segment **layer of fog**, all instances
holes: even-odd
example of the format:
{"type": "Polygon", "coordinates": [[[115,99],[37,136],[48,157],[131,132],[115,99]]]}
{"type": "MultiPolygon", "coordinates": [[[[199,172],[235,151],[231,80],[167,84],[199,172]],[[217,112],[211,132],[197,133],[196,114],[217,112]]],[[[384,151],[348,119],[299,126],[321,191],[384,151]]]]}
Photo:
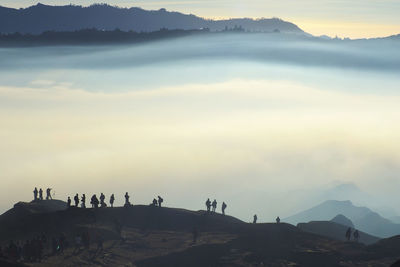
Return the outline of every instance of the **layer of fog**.
{"type": "Polygon", "coordinates": [[[400,69],[400,53],[394,42],[339,42],[271,39],[271,35],[245,35],[186,38],[140,45],[105,47],[51,47],[0,49],[0,128],[1,210],[7,209],[16,201],[29,200],[34,186],[55,188],[56,197],[63,199],[76,193],[116,193],[119,205],[123,202],[122,194],[129,190],[135,203],[149,204],[154,196],[163,195],[167,205],[201,210],[207,197],[227,202],[229,213],[248,221],[255,212],[262,221],[271,220],[278,215],[284,217],[325,199],[320,193],[337,184],[350,181],[375,198],[373,203],[367,199],[356,200],[377,207],[386,207],[397,211],[400,165],[399,124],[400,116],[398,85],[400,81],[396,74],[400,69]]]}

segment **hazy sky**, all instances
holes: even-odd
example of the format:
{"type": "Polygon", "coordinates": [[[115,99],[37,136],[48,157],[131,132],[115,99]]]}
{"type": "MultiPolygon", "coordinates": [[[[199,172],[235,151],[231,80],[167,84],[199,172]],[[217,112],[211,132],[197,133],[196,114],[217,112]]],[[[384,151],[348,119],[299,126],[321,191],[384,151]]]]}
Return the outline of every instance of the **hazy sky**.
{"type": "Polygon", "coordinates": [[[400,95],[398,91],[400,63],[400,53],[395,42],[340,42],[288,41],[276,35],[254,34],[245,38],[234,36],[193,37],[131,46],[87,47],[1,48],[0,53],[0,165],[1,172],[0,210],[8,209],[17,201],[31,199],[34,186],[55,188],[57,198],[64,199],[76,193],[116,193],[118,205],[122,204],[124,191],[130,191],[134,203],[146,204],[161,193],[167,206],[201,209],[207,196],[228,202],[228,212],[245,220],[257,212],[261,221],[297,212],[305,196],[296,198],[295,191],[310,190],[336,182],[353,182],[400,213],[398,189],[400,185],[400,132],[400,95]]]}
{"type": "MultiPolygon", "coordinates": [[[[41,3],[57,5],[74,3],[72,4],[87,5],[98,2],[105,2],[109,4],[124,7],[138,6],[147,9],[153,9],[166,8],[169,10],[195,14],[203,17],[210,18],[251,17],[255,18],[264,17],[278,17],[293,22],[309,33],[316,35],[326,34],[331,36],[350,37],[354,38],[384,36],[400,33],[400,1],[396,0],[278,0],[162,0],[139,0],[135,1],[123,0],[94,1],[92,0],[42,0],[41,3]]],[[[38,0],[2,0],[1,5],[12,7],[23,7],[36,4],[38,0]]]]}

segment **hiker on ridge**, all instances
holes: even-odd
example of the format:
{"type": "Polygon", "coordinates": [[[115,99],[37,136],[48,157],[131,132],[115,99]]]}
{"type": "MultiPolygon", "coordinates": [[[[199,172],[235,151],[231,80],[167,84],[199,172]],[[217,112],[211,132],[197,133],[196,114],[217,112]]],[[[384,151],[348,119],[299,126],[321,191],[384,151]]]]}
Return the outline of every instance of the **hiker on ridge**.
{"type": "Polygon", "coordinates": [[[100,199],[100,207],[102,207],[102,208],[107,206],[105,202],[105,195],[102,193],[101,192],[100,199]]]}
{"type": "Polygon", "coordinates": [[[163,202],[163,197],[162,199],[159,195],[158,198],[158,206],[161,207],[163,202]]]}
{"type": "Polygon", "coordinates": [[[78,193],[74,196],[75,207],[78,207],[79,202],[79,198],[78,193]]]}
{"type": "Polygon", "coordinates": [[[131,204],[129,200],[130,196],[129,196],[128,192],[126,192],[125,197],[125,202],[124,206],[127,207],[131,206],[131,204]]]}
{"type": "Polygon", "coordinates": [[[96,194],[94,194],[91,199],[91,203],[93,208],[98,208],[99,202],[98,198],[97,198],[96,194]]]}
{"type": "Polygon", "coordinates": [[[351,236],[352,232],[351,227],[349,227],[346,232],[345,236],[348,242],[349,241],[350,241],[351,236]]]}
{"type": "Polygon", "coordinates": [[[207,212],[210,212],[211,204],[211,202],[209,198],[208,198],[206,202],[205,203],[205,204],[207,208],[207,212]]]}
{"type": "Polygon", "coordinates": [[[157,199],[154,198],[151,205],[155,207],[157,207],[158,203],[157,199]]]}
{"type": "Polygon", "coordinates": [[[215,214],[217,206],[217,202],[215,198],[214,201],[212,202],[212,206],[213,208],[212,210],[215,214]]]}
{"type": "Polygon", "coordinates": [[[253,224],[256,224],[257,222],[257,220],[258,218],[256,214],[253,216],[253,224]]]}
{"type": "Polygon", "coordinates": [[[38,191],[36,186],[33,192],[34,196],[34,197],[35,202],[38,198],[38,191]]]}
{"type": "Polygon", "coordinates": [[[46,191],[46,200],[51,200],[52,199],[51,194],[51,188],[47,188],[46,191]]]}
{"type": "Polygon", "coordinates": [[[280,222],[280,220],[279,215],[276,219],[276,223],[279,224],[280,222]]]}
{"type": "Polygon", "coordinates": [[[86,208],[85,201],[86,203],[86,197],[84,193],[81,198],[81,208],[86,208]]]}
{"type": "Polygon", "coordinates": [[[225,210],[227,206],[225,202],[223,202],[222,205],[221,210],[222,208],[222,214],[225,215],[225,210]]]}
{"type": "Polygon", "coordinates": [[[67,208],[70,208],[71,206],[71,199],[68,195],[67,204],[67,208]]]}
{"type": "Polygon", "coordinates": [[[115,199],[114,195],[113,193],[110,197],[110,205],[112,208],[115,200],[115,199]]]}
{"type": "Polygon", "coordinates": [[[39,199],[42,200],[43,200],[43,192],[42,188],[40,188],[39,193],[39,199]]]}

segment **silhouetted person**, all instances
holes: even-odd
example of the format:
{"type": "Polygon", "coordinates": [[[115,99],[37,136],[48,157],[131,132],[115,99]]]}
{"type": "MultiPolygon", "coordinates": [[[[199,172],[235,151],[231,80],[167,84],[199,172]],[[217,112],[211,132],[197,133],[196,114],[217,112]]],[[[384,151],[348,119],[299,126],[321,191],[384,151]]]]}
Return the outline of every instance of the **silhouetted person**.
{"type": "Polygon", "coordinates": [[[223,202],[221,207],[222,211],[222,214],[225,215],[225,210],[227,206],[225,202],[223,202]]]}
{"type": "Polygon", "coordinates": [[[212,203],[212,209],[213,207],[212,211],[215,212],[217,207],[217,202],[215,198],[214,201],[212,203]]]}
{"type": "Polygon", "coordinates": [[[46,200],[51,200],[52,199],[51,194],[51,188],[47,188],[46,191],[46,200]]]}
{"type": "Polygon", "coordinates": [[[197,241],[198,235],[198,231],[197,227],[194,227],[192,231],[193,237],[193,243],[196,243],[197,241]]]}
{"type": "Polygon", "coordinates": [[[39,194],[39,199],[42,200],[43,200],[43,191],[40,187],[39,194]]]}
{"type": "Polygon", "coordinates": [[[79,202],[79,198],[78,193],[74,196],[74,199],[75,207],[78,207],[79,202]]]}
{"type": "Polygon", "coordinates": [[[158,196],[158,206],[161,207],[162,207],[163,199],[162,197],[158,196]]]}
{"type": "Polygon", "coordinates": [[[360,234],[359,236],[359,231],[357,230],[355,230],[353,234],[354,238],[354,239],[357,243],[359,239],[360,234]]]}
{"type": "Polygon", "coordinates": [[[350,242],[352,232],[351,227],[349,227],[346,232],[345,236],[348,242],[349,240],[350,242]]]}
{"type": "Polygon", "coordinates": [[[276,219],[276,223],[279,224],[280,222],[280,220],[279,215],[276,219]]]}
{"type": "Polygon", "coordinates": [[[256,224],[257,222],[257,220],[258,218],[256,214],[253,216],[253,224],[256,224]]]}
{"type": "Polygon", "coordinates": [[[157,199],[154,198],[152,202],[152,206],[156,207],[158,204],[158,203],[157,199]]]}
{"type": "Polygon", "coordinates": [[[34,197],[35,202],[38,198],[38,191],[36,187],[35,188],[33,192],[34,196],[34,197]]]}
{"type": "Polygon", "coordinates": [[[94,194],[91,199],[91,203],[93,208],[98,208],[99,202],[98,198],[97,198],[96,194],[94,194]]]}
{"type": "Polygon", "coordinates": [[[206,202],[205,203],[205,204],[207,208],[207,212],[210,212],[211,204],[211,202],[209,198],[208,198],[206,202]]]}
{"type": "Polygon", "coordinates": [[[67,208],[70,208],[71,206],[71,199],[72,198],[68,197],[67,204],[67,208]]]}
{"type": "Polygon", "coordinates": [[[125,197],[125,205],[124,206],[126,207],[131,206],[129,199],[130,197],[128,193],[129,192],[126,192],[125,197]]]}
{"type": "Polygon", "coordinates": [[[86,208],[86,197],[84,193],[81,198],[81,208],[86,208]]]}
{"type": "Polygon", "coordinates": [[[112,208],[115,200],[115,199],[114,195],[113,193],[110,197],[110,205],[112,208]]]}
{"type": "Polygon", "coordinates": [[[105,195],[102,193],[101,192],[100,199],[100,205],[102,208],[107,206],[105,202],[105,195]]]}

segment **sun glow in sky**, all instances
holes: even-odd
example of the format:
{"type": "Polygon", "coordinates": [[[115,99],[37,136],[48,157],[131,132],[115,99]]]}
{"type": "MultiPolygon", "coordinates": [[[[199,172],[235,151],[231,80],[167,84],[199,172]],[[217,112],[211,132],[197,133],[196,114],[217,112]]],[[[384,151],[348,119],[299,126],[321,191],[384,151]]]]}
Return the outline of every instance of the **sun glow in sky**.
{"type": "MultiPolygon", "coordinates": [[[[177,11],[185,13],[191,13],[202,17],[219,19],[224,18],[243,17],[262,18],[277,17],[294,23],[304,30],[314,35],[324,35],[356,38],[381,37],[400,33],[400,1],[396,0],[284,0],[277,1],[273,0],[178,0],[158,0],[154,1],[142,0],[131,1],[127,0],[111,0],[107,1],[87,0],[41,0],[42,4],[61,5],[67,4],[88,5],[100,2],[105,2],[111,5],[117,5],[121,7],[141,7],[145,9],[154,9],[165,8],[171,11],[177,11]]],[[[0,5],[18,8],[36,4],[39,0],[3,0],[0,5]]]]}

